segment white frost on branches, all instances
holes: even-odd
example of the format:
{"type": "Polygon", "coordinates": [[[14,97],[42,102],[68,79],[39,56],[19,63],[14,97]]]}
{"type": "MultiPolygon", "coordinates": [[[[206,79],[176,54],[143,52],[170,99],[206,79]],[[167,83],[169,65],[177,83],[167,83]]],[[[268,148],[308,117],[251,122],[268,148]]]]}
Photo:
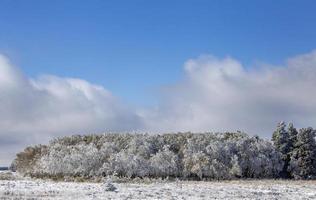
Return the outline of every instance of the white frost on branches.
{"type": "MultiPolygon", "coordinates": [[[[220,179],[249,178],[267,178],[276,177],[283,167],[283,163],[280,154],[269,141],[264,140],[241,133],[230,133],[218,134],[206,133],[200,134],[184,133],[182,134],[172,134],[158,135],[138,134],[134,135],[128,134],[114,134],[79,136],[66,137],[54,140],[45,148],[45,151],[33,151],[39,153],[33,157],[32,163],[36,166],[27,171],[34,175],[49,176],[98,177],[109,176],[113,175],[132,178],[137,177],[178,177],[192,179],[220,179]]],[[[18,168],[23,168],[17,161],[18,168]]]]}

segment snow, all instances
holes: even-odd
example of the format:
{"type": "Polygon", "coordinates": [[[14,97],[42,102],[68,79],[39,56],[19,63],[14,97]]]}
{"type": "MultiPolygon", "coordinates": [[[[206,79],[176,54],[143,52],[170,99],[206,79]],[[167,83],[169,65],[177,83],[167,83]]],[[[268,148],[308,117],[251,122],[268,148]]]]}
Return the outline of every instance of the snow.
{"type": "Polygon", "coordinates": [[[316,181],[296,181],[274,180],[258,180],[226,181],[214,181],[208,182],[198,181],[185,181],[140,183],[112,183],[118,189],[115,191],[106,191],[104,183],[85,183],[63,182],[56,182],[44,180],[30,180],[0,180],[0,199],[84,199],[160,199],[296,199],[316,199],[316,181]]]}

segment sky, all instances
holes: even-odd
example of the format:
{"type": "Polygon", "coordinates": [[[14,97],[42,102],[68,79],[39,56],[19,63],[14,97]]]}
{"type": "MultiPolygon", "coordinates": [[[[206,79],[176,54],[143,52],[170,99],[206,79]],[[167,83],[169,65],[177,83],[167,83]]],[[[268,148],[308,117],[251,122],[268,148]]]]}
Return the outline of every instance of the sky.
{"type": "Polygon", "coordinates": [[[16,152],[31,144],[46,143],[53,137],[82,133],[99,133],[107,131],[138,131],[161,132],[184,131],[234,131],[239,130],[269,138],[277,122],[282,120],[294,122],[298,127],[311,126],[316,127],[316,96],[313,92],[316,81],[316,50],[315,1],[282,0],[276,1],[233,0],[209,1],[198,0],[176,1],[147,1],[143,0],[127,1],[70,1],[21,1],[1,0],[0,5],[0,104],[0,165],[7,165],[13,158],[16,152]]]}

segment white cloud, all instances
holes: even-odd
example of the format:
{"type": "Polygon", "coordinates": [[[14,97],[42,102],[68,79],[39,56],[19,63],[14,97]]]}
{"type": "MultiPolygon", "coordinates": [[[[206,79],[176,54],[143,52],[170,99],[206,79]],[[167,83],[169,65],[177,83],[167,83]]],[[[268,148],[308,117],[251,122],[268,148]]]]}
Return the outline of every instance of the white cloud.
{"type": "Polygon", "coordinates": [[[228,57],[221,59],[210,56],[204,56],[187,61],[185,65],[185,70],[186,76],[182,81],[175,85],[166,88],[162,99],[159,106],[149,111],[144,111],[143,114],[147,119],[149,129],[156,131],[205,131],[209,130],[214,131],[233,131],[240,130],[263,136],[270,137],[276,123],[282,120],[288,121],[292,121],[298,126],[316,126],[316,95],[315,91],[316,83],[316,50],[309,54],[298,56],[288,60],[287,65],[280,67],[263,67],[247,70],[238,61],[228,57]]]}
{"type": "Polygon", "coordinates": [[[230,131],[240,130],[269,137],[277,122],[281,120],[292,121],[298,126],[316,126],[316,50],[308,54],[290,58],[285,66],[273,67],[262,66],[247,71],[242,64],[233,58],[228,57],[221,59],[211,56],[204,56],[187,61],[184,66],[185,77],[176,84],[163,88],[158,105],[154,108],[139,110],[128,108],[104,88],[80,79],[64,78],[48,75],[33,79],[24,76],[17,68],[13,67],[5,57],[0,55],[0,165],[8,163],[16,152],[22,149],[28,144],[44,143],[53,137],[81,133],[94,133],[108,131],[125,131],[138,130],[159,132],[164,131],[230,131]]]}
{"type": "Polygon", "coordinates": [[[141,119],[131,110],[125,107],[108,91],[102,87],[92,84],[80,79],[62,78],[54,76],[43,76],[37,79],[29,79],[19,72],[19,70],[11,65],[5,57],[0,56],[0,150],[1,154],[0,159],[0,165],[4,163],[8,164],[8,160],[13,158],[13,154],[22,149],[27,145],[47,142],[49,139],[57,136],[84,133],[96,133],[106,131],[122,131],[135,130],[142,126],[141,119]]]}

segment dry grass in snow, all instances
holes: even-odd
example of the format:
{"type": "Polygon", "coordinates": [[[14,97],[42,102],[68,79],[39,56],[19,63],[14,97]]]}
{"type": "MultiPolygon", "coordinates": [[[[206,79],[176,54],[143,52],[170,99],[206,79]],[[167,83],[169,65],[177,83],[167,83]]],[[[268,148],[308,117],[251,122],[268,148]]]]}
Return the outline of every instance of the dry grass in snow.
{"type": "Polygon", "coordinates": [[[183,181],[169,182],[137,183],[112,183],[118,189],[115,191],[106,191],[106,184],[102,183],[84,183],[60,182],[33,180],[0,180],[0,199],[89,199],[296,199],[316,199],[316,181],[292,181],[270,180],[218,181],[207,182],[183,181]]]}

